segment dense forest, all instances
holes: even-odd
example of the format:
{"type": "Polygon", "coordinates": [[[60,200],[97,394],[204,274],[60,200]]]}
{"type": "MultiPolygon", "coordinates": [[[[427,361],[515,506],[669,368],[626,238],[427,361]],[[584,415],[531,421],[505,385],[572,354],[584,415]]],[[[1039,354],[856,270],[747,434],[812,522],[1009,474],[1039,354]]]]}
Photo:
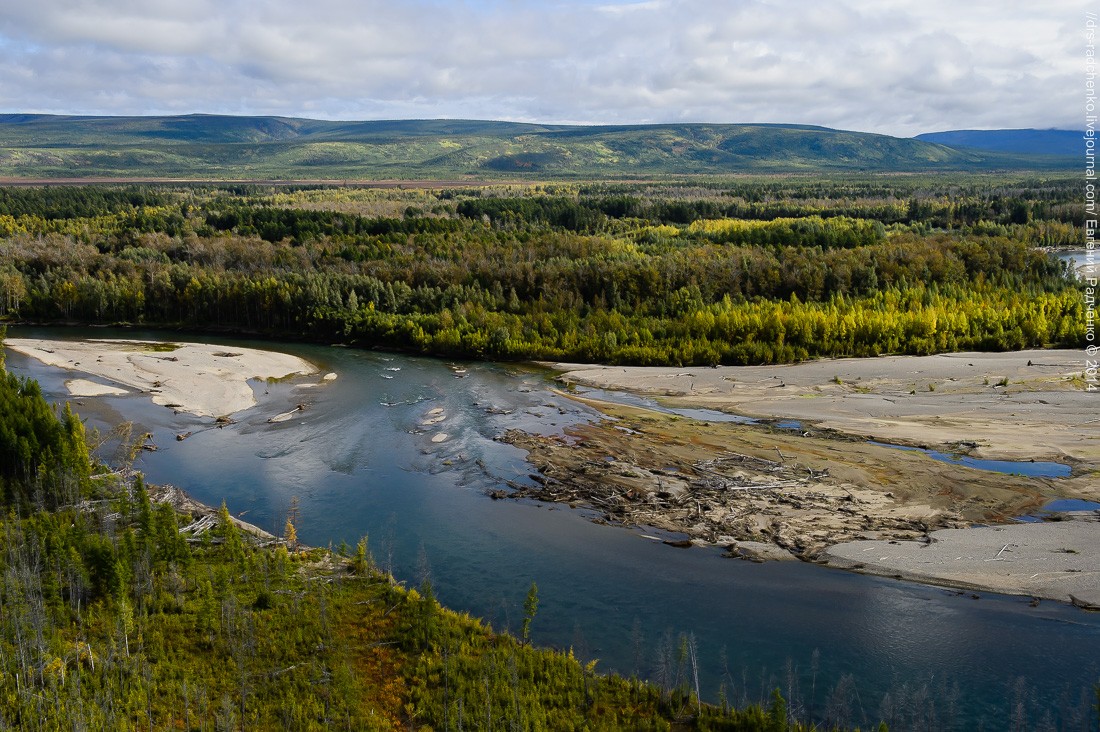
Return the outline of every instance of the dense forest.
{"type": "Polygon", "coordinates": [[[258,333],[452,356],[645,364],[734,364],[784,362],[819,357],[1081,345],[1085,331],[1080,288],[1047,249],[1078,244],[1082,213],[1073,179],[1003,179],[943,176],[854,179],[771,178],[643,184],[566,184],[421,190],[253,187],[65,187],[0,189],[0,316],[13,321],[127,323],[258,333]]]}
{"type": "MultiPolygon", "coordinates": [[[[797,731],[811,728],[797,719],[777,690],[758,707],[700,704],[693,639],[685,635],[659,651],[660,684],[598,674],[595,661],[584,665],[570,651],[542,650],[528,645],[529,628],[537,622],[538,587],[516,588],[524,604],[521,636],[495,633],[475,619],[440,608],[427,579],[418,589],[407,589],[374,565],[366,536],[355,548],[311,549],[297,545],[293,516],[288,516],[282,539],[257,537],[232,519],[225,507],[196,515],[153,500],[140,475],[91,464],[80,420],[67,409],[50,408],[35,384],[4,372],[0,363],[0,449],[3,489],[0,523],[0,729],[39,730],[326,730],[330,729],[547,730],[587,729],[797,731]]],[[[734,699],[748,691],[730,688],[721,692],[734,699]]]]}

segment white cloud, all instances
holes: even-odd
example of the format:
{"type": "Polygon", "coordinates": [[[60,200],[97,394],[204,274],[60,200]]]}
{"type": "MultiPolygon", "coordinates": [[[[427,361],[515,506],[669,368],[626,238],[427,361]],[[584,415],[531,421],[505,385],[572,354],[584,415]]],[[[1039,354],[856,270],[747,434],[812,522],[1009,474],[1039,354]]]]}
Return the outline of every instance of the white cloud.
{"type": "Polygon", "coordinates": [[[0,12],[0,110],[108,114],[146,114],[190,111],[314,116],[326,118],[467,117],[567,122],[614,123],[678,121],[807,123],[904,135],[931,130],[970,127],[1064,126],[1080,124],[1084,16],[1078,4],[1060,0],[1040,4],[1014,2],[967,4],[952,0],[823,0],[812,5],[786,0],[652,0],[648,2],[480,0],[444,1],[318,0],[307,5],[293,0],[190,0],[53,0],[47,3],[8,3],[0,12]]]}

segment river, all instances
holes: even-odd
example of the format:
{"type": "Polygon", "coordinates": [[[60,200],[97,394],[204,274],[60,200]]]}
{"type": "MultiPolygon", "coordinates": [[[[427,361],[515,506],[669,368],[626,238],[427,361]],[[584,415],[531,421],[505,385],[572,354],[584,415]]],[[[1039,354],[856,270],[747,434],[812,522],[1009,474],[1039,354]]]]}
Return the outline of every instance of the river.
{"type": "Polygon", "coordinates": [[[1076,251],[1062,251],[1057,254],[1059,260],[1069,264],[1078,277],[1082,277],[1086,276],[1085,268],[1090,265],[1095,266],[1098,260],[1097,256],[1089,257],[1089,252],[1085,250],[1078,250],[1076,251]]]}
{"type": "MultiPolygon", "coordinates": [[[[338,375],[336,381],[312,387],[319,379],[255,385],[261,405],[237,415],[237,423],[218,429],[201,419],[154,405],[142,395],[82,399],[75,406],[91,426],[106,429],[126,418],[152,434],[160,450],[141,454],[138,465],[151,482],[175,484],[210,505],[225,501],[234,515],[279,533],[292,498],[300,502],[299,538],[313,545],[353,544],[365,534],[377,562],[411,585],[428,575],[442,603],[488,620],[495,628],[518,628],[525,594],[532,580],[539,585],[540,608],[532,628],[533,641],[599,659],[598,669],[656,677],[661,649],[681,633],[692,634],[698,645],[703,696],[717,700],[722,682],[731,701],[755,701],[776,688],[819,716],[829,707],[864,728],[890,712],[936,714],[933,729],[1005,729],[1011,716],[1025,715],[1027,728],[1085,713],[1092,684],[1100,680],[1100,616],[1048,601],[1031,608],[1026,598],[966,593],[866,576],[795,562],[758,564],[722,558],[717,550],[671,548],[645,536],[653,532],[597,525],[578,509],[488,498],[487,491],[530,475],[522,451],[493,439],[511,427],[553,433],[598,414],[552,392],[547,373],[531,367],[468,362],[461,379],[447,362],[341,348],[194,337],[199,340],[283,351],[299,355],[338,375]],[[303,402],[308,407],[295,419],[273,424],[266,420],[303,402]],[[444,421],[423,427],[429,411],[441,408],[444,421]]],[[[8,369],[39,380],[47,397],[64,400],[67,374],[8,351],[8,369]]],[[[175,336],[131,331],[12,328],[10,337],[78,338],[99,337],[169,339],[175,336]]]]}

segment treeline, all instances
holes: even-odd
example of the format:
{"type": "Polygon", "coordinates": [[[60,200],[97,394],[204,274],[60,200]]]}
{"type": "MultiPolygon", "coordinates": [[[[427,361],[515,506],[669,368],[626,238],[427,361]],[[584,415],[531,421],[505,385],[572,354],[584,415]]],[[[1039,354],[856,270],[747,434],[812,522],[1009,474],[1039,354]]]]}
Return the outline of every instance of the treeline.
{"type": "MultiPolygon", "coordinates": [[[[402,206],[405,217],[418,217],[426,212],[492,222],[498,226],[545,227],[587,233],[618,229],[619,223],[683,226],[700,220],[733,219],[764,221],[813,217],[863,219],[887,226],[917,226],[946,231],[996,230],[1027,238],[1055,231],[1069,236],[1061,245],[1079,244],[1084,215],[1075,178],[1013,178],[1006,176],[940,175],[933,177],[905,176],[864,179],[781,177],[652,184],[589,183],[442,190],[433,192],[387,191],[288,186],[277,189],[245,184],[214,187],[197,185],[184,190],[152,186],[0,188],[0,217],[47,220],[94,219],[122,213],[170,207],[190,219],[196,203],[210,226],[221,231],[235,229],[248,236],[266,229],[269,242],[291,237],[300,242],[317,235],[377,234],[375,216],[356,216],[345,207],[309,205],[328,198],[331,202],[397,200],[413,192],[423,205],[402,206]]],[[[201,222],[191,221],[191,230],[202,231],[201,222]]]]}
{"type": "Polygon", "coordinates": [[[479,622],[439,607],[429,582],[408,591],[374,567],[365,537],[355,550],[306,550],[296,545],[296,529],[288,518],[283,541],[262,541],[235,524],[224,504],[215,516],[180,514],[169,503],[155,503],[139,475],[127,480],[89,464],[77,416],[49,408],[34,384],[0,373],[0,436],[6,489],[0,507],[0,729],[218,730],[573,729],[804,731],[811,725],[789,718],[787,705],[777,691],[761,706],[703,705],[683,654],[670,662],[677,671],[659,686],[598,673],[566,652],[539,650],[527,645],[527,628],[538,619],[536,587],[527,593],[523,639],[493,633],[479,622]],[[43,477],[70,473],[72,484],[43,477]]]}
{"type": "MultiPolygon", "coordinates": [[[[1084,337],[1081,293],[1058,261],[1034,248],[1042,227],[1070,226],[1056,219],[1009,225],[982,220],[983,229],[933,231],[927,221],[887,228],[880,220],[833,214],[829,206],[852,202],[846,183],[834,199],[802,198],[817,214],[769,219],[695,218],[677,225],[627,217],[579,223],[577,212],[598,202],[618,201],[612,213],[632,213],[629,195],[599,188],[586,195],[569,186],[420,193],[424,205],[406,207],[405,216],[364,216],[355,211],[356,200],[373,207],[386,192],[306,191],[234,196],[220,189],[161,190],[155,206],[57,222],[26,213],[0,242],[0,317],[42,321],[138,323],[256,332],[406,349],[424,353],[508,359],[558,359],[648,364],[766,363],[816,357],[1079,345],[1084,337]],[[322,208],[327,195],[334,210],[322,208]]],[[[727,190],[644,190],[662,205],[700,206],[741,188],[727,190]]],[[[879,190],[876,206],[889,194],[879,190]]]]}
{"type": "MultiPolygon", "coordinates": [[[[18,377],[3,370],[3,358],[0,350],[0,436],[0,505],[24,514],[31,509],[52,509],[77,502],[89,488],[90,471],[88,452],[83,425],[67,405],[60,415],[46,403],[36,382],[18,377]]],[[[0,328],[0,348],[3,341],[3,330],[0,328]]]]}
{"type": "Polygon", "coordinates": [[[0,187],[0,213],[15,218],[26,216],[35,216],[50,220],[90,218],[118,212],[166,204],[171,198],[166,192],[154,188],[134,186],[128,187],[82,186],[76,187],[60,186],[56,187],[0,187]]]}
{"type": "Polygon", "coordinates": [[[959,229],[983,223],[1002,226],[1021,225],[1039,221],[1080,225],[1083,213],[1072,179],[1003,181],[970,176],[956,179],[948,175],[938,179],[880,178],[872,182],[786,178],[779,180],[653,185],[643,188],[628,184],[547,185],[544,196],[534,198],[525,195],[497,196],[463,200],[462,191],[447,191],[444,195],[461,201],[455,210],[468,218],[486,217],[496,223],[535,222],[577,231],[596,231],[612,219],[637,219],[651,224],[686,225],[701,220],[726,218],[765,221],[823,215],[878,221],[884,225],[924,223],[934,228],[959,229]]]}

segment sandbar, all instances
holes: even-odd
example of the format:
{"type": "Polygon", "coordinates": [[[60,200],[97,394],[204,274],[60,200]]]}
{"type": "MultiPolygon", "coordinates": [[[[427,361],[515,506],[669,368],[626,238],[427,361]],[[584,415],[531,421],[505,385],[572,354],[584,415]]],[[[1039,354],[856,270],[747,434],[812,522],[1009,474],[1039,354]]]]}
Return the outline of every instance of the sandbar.
{"type": "MultiPolygon", "coordinates": [[[[78,341],[10,338],[3,342],[8,348],[49,365],[90,375],[119,386],[149,394],[154,403],[196,415],[213,417],[233,414],[255,406],[256,398],[249,379],[281,379],[291,376],[317,373],[317,367],[305,360],[288,354],[248,348],[192,343],[166,343],[131,340],[95,339],[78,341]]],[[[75,378],[68,384],[81,390],[72,394],[87,396],[85,385],[94,383],[75,378]]]]}
{"type": "Polygon", "coordinates": [[[72,396],[79,397],[114,396],[129,394],[129,390],[114,386],[102,384],[85,379],[70,379],[65,382],[66,387],[72,396]]]}
{"type": "Polygon", "coordinates": [[[1029,523],[962,529],[948,529],[932,532],[925,542],[854,541],[831,547],[824,557],[826,564],[865,572],[970,589],[986,590],[1100,606],[1100,522],[1095,514],[1081,513],[1059,522],[1029,523]]]}
{"type": "Polygon", "coordinates": [[[820,360],[789,365],[728,367],[624,367],[554,364],[564,382],[598,388],[624,390],[656,396],[671,405],[702,407],[762,418],[801,420],[816,427],[889,442],[925,445],[967,444],[970,455],[987,458],[1057,460],[1065,457],[1100,462],[1100,396],[1088,392],[1083,377],[1087,362],[1084,350],[1032,350],[1000,353],[971,353],[820,360]]]}

